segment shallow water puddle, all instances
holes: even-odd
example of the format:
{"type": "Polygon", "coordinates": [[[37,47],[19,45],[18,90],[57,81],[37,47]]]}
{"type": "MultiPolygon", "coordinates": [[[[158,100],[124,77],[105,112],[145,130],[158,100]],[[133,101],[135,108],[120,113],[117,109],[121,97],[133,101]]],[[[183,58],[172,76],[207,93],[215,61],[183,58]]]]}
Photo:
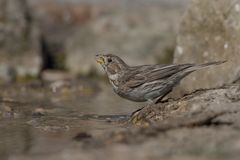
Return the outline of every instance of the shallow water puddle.
{"type": "MultiPolygon", "coordinates": [[[[102,136],[111,131],[125,130],[126,128],[119,122],[127,118],[133,111],[137,109],[139,105],[122,99],[114,94],[110,87],[105,86],[101,88],[101,91],[95,91],[97,93],[76,97],[77,92],[71,88],[64,89],[64,93],[68,92],[68,96],[62,99],[61,94],[57,93],[55,94],[50,92],[48,86],[40,87],[30,87],[26,86],[23,90],[17,87],[3,88],[3,91],[0,96],[3,97],[0,103],[0,159],[3,159],[12,155],[44,154],[57,152],[67,148],[74,143],[86,138],[102,136]]],[[[81,84],[75,83],[76,86],[81,84]]]]}
{"type": "Polygon", "coordinates": [[[14,154],[43,154],[55,152],[59,151],[65,148],[69,145],[74,141],[82,138],[86,138],[86,136],[93,137],[97,137],[104,134],[108,131],[114,131],[124,129],[124,127],[117,122],[128,117],[124,115],[82,115],[78,117],[56,116],[50,115],[52,116],[44,116],[37,118],[13,118],[1,119],[0,128],[0,152],[2,157],[14,154]],[[75,137],[80,135],[80,137],[75,137]]]}

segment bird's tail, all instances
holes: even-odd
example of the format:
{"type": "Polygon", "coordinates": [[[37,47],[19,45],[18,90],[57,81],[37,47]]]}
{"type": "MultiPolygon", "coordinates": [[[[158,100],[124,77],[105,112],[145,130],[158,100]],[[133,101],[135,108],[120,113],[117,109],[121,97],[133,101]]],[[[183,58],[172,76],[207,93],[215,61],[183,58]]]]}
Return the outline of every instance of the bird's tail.
{"type": "Polygon", "coordinates": [[[211,65],[219,65],[223,63],[228,62],[226,60],[224,61],[217,61],[211,62],[200,64],[195,65],[187,69],[187,71],[191,72],[197,70],[202,69],[211,65]]]}

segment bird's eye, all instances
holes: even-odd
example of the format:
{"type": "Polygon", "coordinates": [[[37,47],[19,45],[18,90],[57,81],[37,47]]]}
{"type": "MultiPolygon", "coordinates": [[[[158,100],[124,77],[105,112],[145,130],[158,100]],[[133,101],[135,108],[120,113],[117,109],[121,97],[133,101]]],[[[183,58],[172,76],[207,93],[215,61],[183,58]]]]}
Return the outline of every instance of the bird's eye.
{"type": "Polygon", "coordinates": [[[113,61],[111,60],[113,59],[109,58],[107,59],[108,63],[111,63],[113,61]]]}

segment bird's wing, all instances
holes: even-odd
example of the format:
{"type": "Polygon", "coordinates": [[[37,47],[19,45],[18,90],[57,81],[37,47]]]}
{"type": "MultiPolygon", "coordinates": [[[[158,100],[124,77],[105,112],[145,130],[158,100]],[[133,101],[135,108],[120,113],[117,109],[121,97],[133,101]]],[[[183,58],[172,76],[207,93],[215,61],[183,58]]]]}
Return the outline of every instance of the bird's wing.
{"type": "Polygon", "coordinates": [[[154,65],[154,69],[150,70],[144,74],[146,77],[150,77],[148,79],[149,82],[156,80],[165,79],[171,76],[188,68],[194,66],[193,64],[174,64],[170,65],[162,66],[154,65]]]}
{"type": "Polygon", "coordinates": [[[133,88],[141,85],[145,83],[150,82],[157,80],[164,80],[169,77],[187,68],[194,66],[193,64],[179,64],[181,65],[175,64],[171,64],[173,65],[149,65],[133,67],[131,71],[129,71],[129,75],[125,81],[125,85],[130,88],[133,88]]]}
{"type": "Polygon", "coordinates": [[[126,86],[129,88],[134,88],[141,85],[146,82],[147,82],[147,77],[144,76],[139,74],[134,74],[136,75],[133,75],[130,77],[129,78],[125,83],[125,87],[126,86]]]}

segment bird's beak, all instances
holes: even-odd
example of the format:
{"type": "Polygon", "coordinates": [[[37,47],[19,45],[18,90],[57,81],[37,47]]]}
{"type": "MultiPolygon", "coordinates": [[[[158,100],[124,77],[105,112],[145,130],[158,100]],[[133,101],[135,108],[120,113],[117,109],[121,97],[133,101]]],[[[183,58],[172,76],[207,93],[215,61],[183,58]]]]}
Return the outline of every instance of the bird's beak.
{"type": "Polygon", "coordinates": [[[100,55],[97,55],[96,58],[96,62],[102,65],[103,64],[105,63],[104,59],[105,58],[100,55]]]}

